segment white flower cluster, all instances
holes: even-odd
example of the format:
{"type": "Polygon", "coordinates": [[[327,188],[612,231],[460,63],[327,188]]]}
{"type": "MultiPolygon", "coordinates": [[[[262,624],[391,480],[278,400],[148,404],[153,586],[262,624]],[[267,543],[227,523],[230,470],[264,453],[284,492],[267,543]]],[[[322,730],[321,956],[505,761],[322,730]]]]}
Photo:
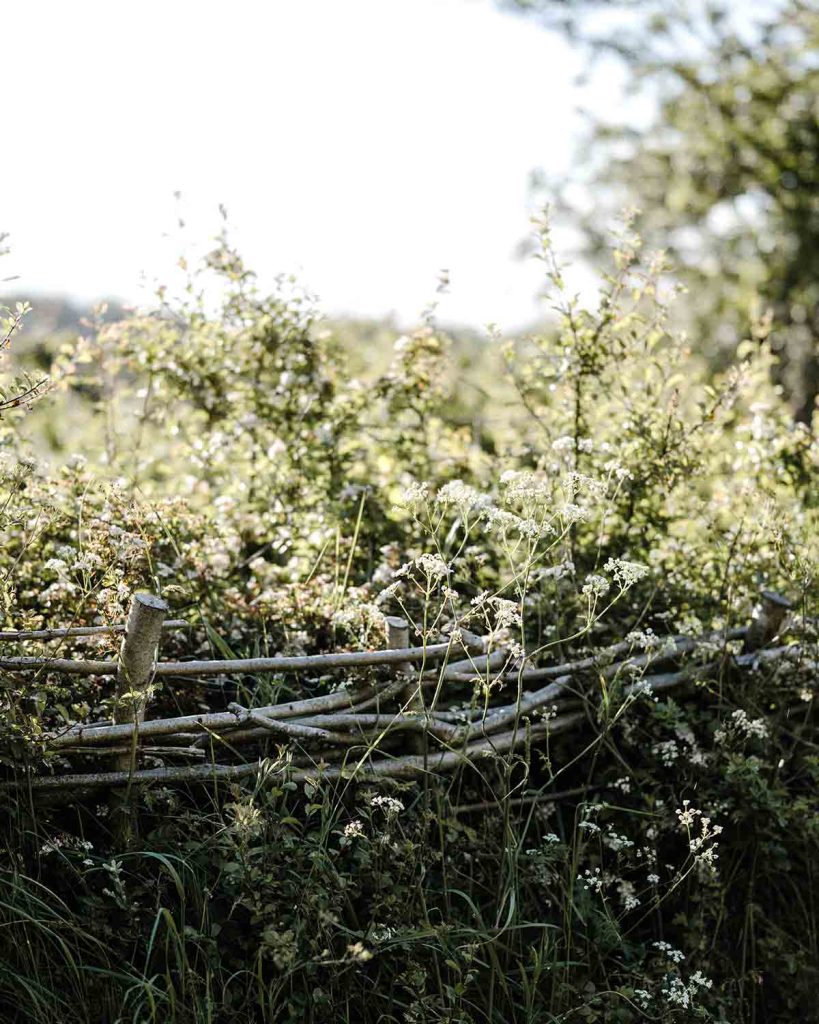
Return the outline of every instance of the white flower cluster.
{"type": "Polygon", "coordinates": [[[554,495],[554,486],[551,480],[529,471],[521,471],[507,470],[502,475],[500,481],[504,488],[506,501],[525,504],[528,508],[532,506],[551,507],[554,495]]]}
{"type": "Polygon", "coordinates": [[[571,502],[566,502],[560,510],[560,516],[566,525],[568,525],[587,520],[589,517],[588,509],[571,502]]]}
{"type": "Polygon", "coordinates": [[[693,825],[697,816],[701,816],[702,811],[690,807],[690,800],[683,800],[683,808],[675,810],[681,827],[687,829],[693,825]]]}
{"type": "Polygon", "coordinates": [[[374,924],[371,929],[369,935],[370,940],[375,943],[381,943],[389,941],[398,933],[398,929],[388,925],[382,924],[374,924]]]}
{"type": "Polygon", "coordinates": [[[438,491],[434,500],[436,505],[447,507],[452,506],[457,508],[462,514],[473,508],[485,507],[491,504],[489,496],[481,493],[474,488],[465,484],[460,479],[443,485],[438,491]]]}
{"type": "Polygon", "coordinates": [[[680,827],[689,834],[689,850],[700,868],[713,870],[718,856],[716,851],[717,845],[715,839],[724,831],[720,825],[711,825],[711,818],[703,815],[701,810],[690,807],[690,801],[684,800],[682,809],[678,808],[676,813],[680,827]],[[694,835],[690,834],[698,817],[700,821],[700,835],[694,835]]]}
{"type": "Polygon", "coordinates": [[[350,839],[364,836],[364,824],[359,820],[353,820],[344,827],[343,834],[345,837],[350,839]]]}
{"type": "Polygon", "coordinates": [[[399,799],[390,796],[376,795],[371,798],[370,802],[371,806],[378,807],[382,809],[389,816],[395,816],[402,812],[405,808],[403,802],[399,799]]]}
{"type": "Polygon", "coordinates": [[[634,989],[634,997],[641,1009],[647,1009],[652,998],[651,993],[644,989],[634,989]]]}
{"type": "Polygon", "coordinates": [[[414,568],[418,568],[429,581],[439,581],[449,575],[449,566],[438,554],[430,553],[424,553],[412,561],[403,565],[392,574],[397,580],[409,576],[414,568]]]}
{"type": "Polygon", "coordinates": [[[621,559],[609,558],[603,570],[611,574],[622,589],[627,589],[645,577],[649,572],[649,568],[642,564],[621,559]]]}
{"type": "Polygon", "coordinates": [[[575,446],[575,439],[570,435],[563,435],[554,440],[551,446],[553,451],[560,452],[573,450],[575,446]]]}
{"type": "Polygon", "coordinates": [[[416,513],[425,506],[429,498],[428,491],[428,485],[424,483],[413,482],[403,492],[399,506],[413,513],[416,513]]]}
{"type": "Polygon", "coordinates": [[[645,651],[650,651],[659,647],[663,642],[650,627],[643,631],[631,631],[625,637],[625,641],[645,651]]]}
{"type": "Polygon", "coordinates": [[[607,594],[610,588],[610,583],[606,578],[599,575],[587,575],[582,591],[583,596],[593,600],[603,597],[607,594]]]}
{"type": "Polygon", "coordinates": [[[522,626],[522,618],[519,605],[515,602],[509,600],[498,598],[493,598],[492,605],[496,615],[496,624],[498,629],[518,627],[522,626]]]}
{"type": "Polygon", "coordinates": [[[605,498],[607,488],[605,482],[576,471],[571,471],[566,476],[564,486],[570,493],[576,495],[582,492],[586,494],[596,501],[599,501],[605,498]]]}
{"type": "Polygon", "coordinates": [[[557,565],[543,568],[535,574],[537,579],[548,579],[561,580],[575,574],[575,566],[573,562],[567,559],[557,565]]]}
{"type": "Polygon", "coordinates": [[[732,712],[730,724],[725,728],[719,729],[714,734],[715,743],[721,744],[732,735],[747,738],[766,739],[768,735],[768,726],[762,718],[751,719],[743,709],[737,709],[732,712]]]}
{"type": "Polygon", "coordinates": [[[488,532],[495,532],[504,537],[513,532],[530,539],[537,539],[554,533],[553,529],[549,523],[529,517],[523,517],[507,510],[492,506],[482,508],[482,517],[488,532]]]}
{"type": "Polygon", "coordinates": [[[619,834],[610,829],[603,837],[603,844],[610,849],[616,852],[633,847],[636,844],[625,835],[619,834]]]}
{"type": "Polygon", "coordinates": [[[652,748],[652,754],[659,756],[664,766],[668,767],[673,765],[679,757],[680,753],[678,745],[674,740],[669,740],[654,745],[652,748]]]}
{"type": "Polygon", "coordinates": [[[554,440],[551,446],[553,451],[560,452],[573,450],[574,446],[574,438],[570,435],[562,435],[554,440]]]}
{"type": "Polygon", "coordinates": [[[641,905],[641,901],[636,895],[634,891],[634,883],[624,879],[620,879],[617,884],[617,890],[622,905],[625,911],[629,911],[635,909],[641,905]]]}
{"type": "Polygon", "coordinates": [[[618,480],[630,479],[634,478],[632,473],[620,463],[616,460],[610,460],[602,466],[606,472],[613,476],[618,480]]]}
{"type": "Polygon", "coordinates": [[[701,817],[701,835],[690,838],[689,845],[690,852],[695,855],[698,862],[707,865],[713,865],[717,858],[716,848],[718,843],[712,841],[724,830],[718,825],[711,826],[709,817],[701,817]],[[704,846],[708,842],[712,843],[709,847],[704,846]]]}
{"type": "Polygon", "coordinates": [[[663,988],[662,993],[669,1005],[686,1009],[690,1008],[693,1004],[694,998],[698,990],[703,988],[710,989],[712,985],[712,981],[704,976],[701,971],[697,971],[691,977],[687,985],[678,975],[669,975],[663,988]]]}
{"type": "Polygon", "coordinates": [[[65,834],[53,836],[42,845],[39,852],[43,856],[47,856],[56,852],[61,849],[76,850],[87,853],[93,849],[93,844],[89,841],[65,834]]]}
{"type": "Polygon", "coordinates": [[[685,956],[681,951],[674,948],[668,942],[662,941],[655,941],[652,945],[669,959],[673,964],[678,964],[685,960],[685,956]]]}
{"type": "Polygon", "coordinates": [[[583,875],[578,875],[577,880],[582,883],[585,890],[591,890],[598,893],[602,891],[605,885],[605,880],[601,873],[600,867],[596,867],[594,870],[586,869],[583,875]]]}
{"type": "Polygon", "coordinates": [[[520,605],[516,602],[490,595],[486,590],[471,599],[471,605],[478,611],[482,612],[487,619],[492,618],[496,629],[517,628],[522,627],[522,615],[520,605]]]}

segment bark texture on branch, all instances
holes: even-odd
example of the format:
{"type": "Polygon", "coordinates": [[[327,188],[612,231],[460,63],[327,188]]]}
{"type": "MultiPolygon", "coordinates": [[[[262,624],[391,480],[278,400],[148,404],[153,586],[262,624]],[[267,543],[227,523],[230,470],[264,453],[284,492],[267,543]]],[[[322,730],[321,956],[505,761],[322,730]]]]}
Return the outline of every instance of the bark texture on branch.
{"type": "MultiPolygon", "coordinates": [[[[396,666],[397,672],[407,678],[407,684],[402,689],[400,695],[404,711],[416,713],[424,713],[424,700],[421,680],[410,662],[403,662],[396,666]]],[[[405,619],[394,616],[385,617],[387,647],[391,649],[409,649],[409,625],[405,619]]],[[[408,740],[411,751],[419,754],[423,752],[425,744],[423,733],[417,733],[408,740]]]]}
{"type": "MultiPolygon", "coordinates": [[[[324,768],[300,769],[286,773],[289,779],[299,782],[318,777],[367,780],[381,778],[410,778],[427,773],[431,774],[508,751],[527,738],[536,739],[560,734],[579,724],[585,717],[584,713],[578,712],[531,726],[528,731],[516,729],[470,744],[462,749],[422,755],[408,755],[374,760],[370,757],[348,765],[335,765],[324,768]]],[[[267,770],[269,762],[263,761],[234,765],[206,765],[186,767],[138,770],[130,776],[132,782],[141,784],[156,782],[164,784],[195,782],[230,781],[251,776],[267,770]]],[[[28,780],[27,785],[36,790],[95,788],[118,786],[130,781],[127,772],[99,772],[95,773],[42,777],[28,780]]]]}
{"type": "Polygon", "coordinates": [[[164,600],[151,594],[135,594],[131,603],[125,635],[121,645],[117,676],[114,716],[115,723],[143,722],[150,684],[153,678],[164,619],[168,606],[164,600]]]}
{"type": "MultiPolygon", "coordinates": [[[[531,670],[525,657],[514,672],[507,649],[488,651],[484,639],[472,637],[409,649],[409,626],[400,618],[385,619],[388,650],[299,657],[155,664],[166,606],[157,597],[135,595],[123,644],[117,683],[118,704],[114,722],[77,726],[49,740],[50,748],[67,757],[109,757],[117,770],[26,779],[1,785],[6,790],[28,786],[37,789],[119,787],[152,782],[199,782],[240,778],[269,770],[270,762],[256,760],[266,741],[288,749],[289,776],[297,781],[322,772],[327,778],[407,778],[442,771],[497,753],[528,749],[528,741],[597,722],[600,680],[617,680],[607,688],[621,700],[665,692],[716,675],[728,666],[753,671],[766,664],[810,666],[813,651],[800,645],[765,647],[781,630],[788,602],[770,594],[753,627],[693,638],[673,635],[646,653],[634,654],[636,643],[630,639],[593,655],[531,670]],[[221,711],[144,721],[146,695],[160,667],[169,675],[181,665],[195,674],[218,667],[219,672],[342,668],[388,664],[398,671],[392,680],[345,686],[320,696],[255,708],[233,704],[221,711]],[[201,757],[203,746],[224,750],[226,761],[243,761],[238,745],[259,743],[250,762],[138,768],[136,756],[201,757]],[[498,688],[491,687],[476,701],[475,679],[493,683],[514,678],[518,683],[512,702],[498,705],[498,688]],[[469,654],[450,663],[449,656],[466,643],[469,654]],[[434,671],[424,670],[425,660],[445,659],[434,671]],[[745,638],[744,654],[726,645],[745,638]],[[543,680],[541,687],[527,690],[522,684],[543,680]]],[[[121,806],[129,807],[129,793],[121,806]]]]}
{"type": "MultiPolygon", "coordinates": [[[[78,638],[103,635],[113,635],[125,633],[127,628],[127,624],[116,624],[112,625],[104,625],[33,630],[0,630],[0,641],[15,642],[21,641],[40,640],[46,641],[67,638],[78,638]]],[[[162,629],[171,629],[184,628],[191,625],[185,620],[164,620],[162,629]]]]}
{"type": "Polygon", "coordinates": [[[113,715],[115,723],[124,725],[131,730],[130,745],[126,752],[118,754],[113,758],[116,769],[126,774],[129,781],[126,791],[115,791],[111,794],[112,828],[119,843],[128,845],[136,835],[137,827],[131,799],[130,780],[136,769],[138,738],[136,728],[143,720],[150,692],[163,624],[168,607],[167,603],[155,595],[140,593],[132,596],[125,634],[121,644],[113,715]]]}
{"type": "Polygon", "coordinates": [[[760,595],[760,604],[745,637],[744,649],[745,653],[753,652],[767,645],[777,636],[792,605],[785,597],[773,591],[763,590],[760,595]]]}
{"type": "MultiPolygon", "coordinates": [[[[262,658],[167,662],[156,664],[155,676],[227,675],[239,673],[258,674],[317,669],[322,671],[348,668],[399,664],[403,661],[439,660],[462,648],[461,643],[449,642],[409,648],[404,651],[387,650],[350,652],[302,656],[285,656],[262,658]]],[[[95,661],[25,657],[0,659],[0,669],[15,671],[42,670],[84,675],[117,675],[119,666],[117,661],[95,661]]],[[[467,649],[482,649],[483,640],[476,638],[466,641],[467,649]]]]}

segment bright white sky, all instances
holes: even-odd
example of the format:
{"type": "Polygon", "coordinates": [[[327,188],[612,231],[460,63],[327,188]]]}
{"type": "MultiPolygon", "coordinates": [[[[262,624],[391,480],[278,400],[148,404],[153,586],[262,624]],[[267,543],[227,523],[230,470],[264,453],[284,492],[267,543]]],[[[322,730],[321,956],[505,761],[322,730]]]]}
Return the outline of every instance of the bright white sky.
{"type": "Polygon", "coordinates": [[[516,247],[529,231],[528,173],[538,165],[553,173],[568,167],[579,119],[575,109],[579,100],[604,113],[615,97],[605,76],[583,95],[572,83],[579,61],[562,39],[497,9],[485,0],[94,0],[24,0],[3,9],[3,159],[0,168],[0,229],[11,233],[12,252],[0,270],[21,275],[13,287],[25,295],[51,290],[87,298],[112,295],[139,302],[141,277],[166,277],[181,247],[173,192],[181,190],[189,237],[202,242],[219,229],[217,205],[224,202],[237,244],[265,282],[279,272],[295,272],[328,313],[389,314],[411,322],[433,296],[439,269],[450,270],[451,288],[438,307],[442,320],[513,327],[532,319],[541,268],[515,256],[516,247]]]}

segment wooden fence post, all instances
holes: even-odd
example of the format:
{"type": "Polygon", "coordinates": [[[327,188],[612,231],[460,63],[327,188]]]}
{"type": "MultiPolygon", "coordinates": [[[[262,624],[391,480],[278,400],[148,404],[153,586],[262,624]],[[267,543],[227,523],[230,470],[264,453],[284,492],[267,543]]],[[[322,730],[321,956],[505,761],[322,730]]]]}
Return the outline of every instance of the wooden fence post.
{"type": "MultiPolygon", "coordinates": [[[[116,683],[116,700],[113,714],[115,724],[132,723],[135,727],[143,721],[150,692],[164,619],[169,607],[165,601],[153,594],[141,593],[132,596],[125,634],[121,644],[116,683]]],[[[119,841],[127,844],[137,832],[130,805],[130,792],[112,794],[113,827],[119,841]]],[[[116,771],[135,771],[138,734],[134,727],[130,751],[115,758],[116,771]]]]}
{"type": "MultiPolygon", "coordinates": [[[[402,663],[396,666],[398,673],[405,675],[411,679],[415,677],[414,681],[410,681],[401,692],[401,699],[407,711],[412,712],[424,712],[424,702],[421,690],[420,676],[411,663],[402,663]]],[[[387,633],[387,647],[391,649],[409,648],[409,626],[405,619],[395,616],[385,616],[385,621],[387,633]]],[[[421,734],[411,734],[409,738],[409,745],[413,752],[422,753],[425,746],[425,736],[421,734]]]]}
{"type": "Polygon", "coordinates": [[[776,592],[764,590],[760,596],[760,605],[747,631],[743,649],[745,653],[753,652],[767,645],[779,632],[786,616],[792,606],[789,600],[776,592]]]}
{"type": "Polygon", "coordinates": [[[127,622],[125,635],[121,645],[116,687],[115,724],[143,721],[164,621],[168,606],[164,600],[151,594],[142,593],[133,595],[127,622]]]}

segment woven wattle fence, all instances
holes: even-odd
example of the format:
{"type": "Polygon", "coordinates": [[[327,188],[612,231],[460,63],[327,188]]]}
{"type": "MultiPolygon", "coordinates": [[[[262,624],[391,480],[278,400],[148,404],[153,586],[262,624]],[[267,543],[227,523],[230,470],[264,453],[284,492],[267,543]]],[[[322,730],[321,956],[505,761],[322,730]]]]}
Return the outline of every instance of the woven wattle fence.
{"type": "Polygon", "coordinates": [[[504,647],[489,649],[489,640],[456,629],[436,643],[410,647],[408,623],[394,616],[385,620],[385,649],[304,656],[163,662],[158,657],[164,630],[186,628],[184,620],[168,620],[166,602],[150,594],[134,595],[126,625],[0,633],[0,641],[69,639],[108,633],[124,634],[118,659],[102,661],[39,657],[0,658],[0,667],[8,672],[47,672],[114,677],[116,698],[114,720],[77,725],[47,735],[46,744],[60,766],[47,775],[20,771],[2,787],[47,790],[233,780],[271,769],[268,751],[287,752],[287,777],[297,781],[312,777],[405,778],[449,770],[466,763],[528,747],[573,730],[580,731],[590,718],[590,678],[597,680],[597,693],[619,684],[623,698],[662,693],[718,674],[728,663],[740,669],[784,658],[805,658],[799,645],[768,647],[781,631],[791,605],[781,596],[766,591],[750,626],[697,638],[669,636],[644,652],[627,640],[585,657],[556,664],[535,664],[530,657],[516,658],[504,647]],[[344,672],[346,678],[328,694],[253,708],[230,702],[224,710],[173,717],[150,717],[149,700],[156,686],[214,676],[280,674],[344,672]],[[358,669],[377,667],[390,672],[387,679],[357,678],[358,669]]]}

